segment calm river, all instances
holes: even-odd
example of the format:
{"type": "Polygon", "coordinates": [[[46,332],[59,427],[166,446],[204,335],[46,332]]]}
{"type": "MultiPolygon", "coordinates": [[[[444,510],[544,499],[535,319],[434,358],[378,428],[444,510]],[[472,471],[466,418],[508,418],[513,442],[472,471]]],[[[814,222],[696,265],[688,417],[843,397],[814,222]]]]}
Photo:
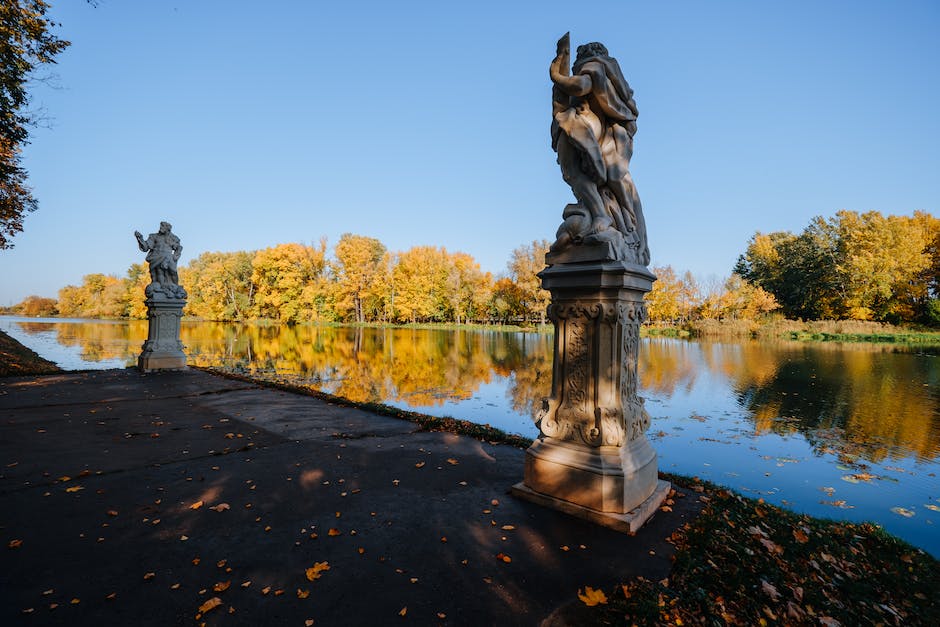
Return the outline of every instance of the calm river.
{"type": "MultiPolygon", "coordinates": [[[[663,470],[704,478],[767,501],[818,516],[876,521],[889,531],[940,557],[940,349],[887,345],[750,341],[716,342],[647,338],[641,342],[639,370],[646,406],[653,419],[649,434],[663,470]]],[[[182,338],[190,363],[285,379],[357,401],[380,402],[433,415],[450,415],[532,437],[538,434],[529,416],[551,387],[551,336],[528,333],[246,325],[183,321],[182,338]]],[[[0,329],[65,369],[120,368],[134,364],[147,333],[146,322],[39,319],[0,317],[0,329]]]]}

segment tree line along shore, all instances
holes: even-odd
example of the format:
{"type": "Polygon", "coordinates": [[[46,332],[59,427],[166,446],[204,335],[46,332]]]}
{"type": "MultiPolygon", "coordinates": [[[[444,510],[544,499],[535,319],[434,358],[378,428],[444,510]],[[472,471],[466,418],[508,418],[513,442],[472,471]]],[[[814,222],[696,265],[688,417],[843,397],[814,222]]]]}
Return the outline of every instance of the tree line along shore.
{"type": "MultiPolygon", "coordinates": [[[[675,334],[777,336],[824,339],[830,336],[917,337],[932,328],[940,328],[940,220],[922,211],[903,217],[841,211],[830,219],[816,218],[800,233],[754,233],[727,279],[701,282],[689,271],[678,273],[669,265],[651,268],[658,278],[646,299],[650,326],[675,334]]],[[[267,321],[297,323],[545,325],[549,294],[541,289],[538,275],[550,242],[537,240],[513,250],[504,274],[485,273],[471,255],[431,246],[416,246],[404,252],[390,252],[377,238],[345,233],[330,251],[324,238],[316,245],[286,243],[255,251],[204,252],[180,269],[180,279],[191,295],[184,313],[195,318],[218,321],[267,321]]],[[[81,284],[62,287],[55,298],[31,296],[3,312],[27,316],[142,319],[147,316],[142,294],[150,278],[143,264],[132,264],[124,277],[100,273],[85,275],[81,284]]]]}

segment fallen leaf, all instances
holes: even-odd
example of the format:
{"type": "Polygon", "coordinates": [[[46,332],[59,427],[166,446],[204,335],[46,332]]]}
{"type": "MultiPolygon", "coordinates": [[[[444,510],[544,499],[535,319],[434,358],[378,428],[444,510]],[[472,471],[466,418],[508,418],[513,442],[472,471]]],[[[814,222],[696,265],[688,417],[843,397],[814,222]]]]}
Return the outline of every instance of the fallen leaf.
{"type": "Polygon", "coordinates": [[[399,615],[403,617],[407,614],[407,606],[404,606],[398,613],[399,615]]]}
{"type": "Polygon", "coordinates": [[[218,597],[214,597],[199,606],[199,612],[203,614],[217,607],[222,604],[222,600],[218,597]]]}
{"type": "Polygon", "coordinates": [[[329,562],[316,562],[313,567],[306,569],[305,573],[308,580],[313,581],[320,578],[323,572],[330,570],[329,562]]]}
{"type": "Polygon", "coordinates": [[[459,463],[457,459],[451,458],[449,458],[445,461],[451,465],[456,465],[459,463]]]}
{"type": "Polygon", "coordinates": [[[185,535],[181,535],[180,538],[181,541],[186,541],[190,538],[189,537],[185,535]]]}
{"type": "Polygon", "coordinates": [[[511,563],[512,560],[511,557],[505,554],[500,552],[496,556],[497,559],[502,561],[505,563],[511,563]]]}
{"type": "Polygon", "coordinates": [[[155,577],[155,573],[153,572],[147,572],[143,577],[144,580],[149,580],[155,577]]]}
{"type": "Polygon", "coordinates": [[[19,539],[14,539],[9,542],[8,547],[9,549],[13,549],[18,548],[23,545],[23,541],[19,539]]]}
{"type": "Polygon", "coordinates": [[[926,504],[925,507],[930,510],[940,512],[940,506],[939,506],[932,504],[926,504]]]}
{"type": "Polygon", "coordinates": [[[252,582],[250,580],[246,580],[240,584],[241,587],[246,588],[250,586],[252,582]]]}
{"type": "Polygon", "coordinates": [[[298,588],[296,593],[298,598],[303,599],[307,598],[309,596],[310,592],[309,590],[303,590],[298,588]]]}
{"type": "Polygon", "coordinates": [[[912,517],[916,514],[914,511],[901,507],[892,507],[890,511],[894,513],[902,516],[908,518],[912,517]]]}
{"type": "Polygon", "coordinates": [[[425,462],[421,461],[423,462],[416,463],[415,466],[417,468],[421,468],[425,466],[425,462]]]}
{"type": "Polygon", "coordinates": [[[792,533],[796,541],[802,544],[808,543],[809,539],[808,535],[800,529],[794,529],[792,533]]]}
{"type": "Polygon", "coordinates": [[[270,591],[271,590],[271,586],[267,586],[261,590],[261,592],[263,595],[267,595],[270,591]]]}
{"type": "Polygon", "coordinates": [[[190,506],[191,509],[196,510],[202,507],[204,503],[205,502],[201,500],[194,503],[190,506]]]}
{"type": "Polygon", "coordinates": [[[599,604],[607,604],[607,598],[602,590],[596,590],[588,586],[586,586],[583,594],[579,588],[578,593],[578,597],[586,606],[595,606],[599,604]]]}
{"type": "Polygon", "coordinates": [[[516,526],[512,525],[504,525],[500,528],[503,530],[514,530],[516,526]]]}
{"type": "Polygon", "coordinates": [[[209,508],[209,509],[216,510],[214,511],[221,512],[230,509],[230,505],[227,503],[221,503],[217,505],[209,508]]]}
{"type": "Polygon", "coordinates": [[[758,539],[762,545],[769,551],[773,553],[782,554],[784,549],[769,539],[763,538],[758,539]]]}
{"type": "Polygon", "coordinates": [[[80,599],[78,598],[72,598],[70,602],[71,604],[76,605],[80,603],[80,599]]]}
{"type": "Polygon", "coordinates": [[[110,516],[114,517],[118,516],[118,511],[114,510],[108,510],[107,513],[110,516]]]}
{"type": "Polygon", "coordinates": [[[766,581],[762,579],[761,581],[762,591],[769,596],[775,601],[779,598],[780,594],[774,586],[766,581]]]}
{"type": "Polygon", "coordinates": [[[331,527],[328,531],[328,535],[331,536],[337,536],[341,535],[342,532],[337,529],[331,527]]]}
{"type": "Polygon", "coordinates": [[[169,587],[171,588],[169,589],[176,590],[180,588],[180,583],[175,583],[169,587]]]}
{"type": "Polygon", "coordinates": [[[312,627],[313,624],[314,626],[314,620],[312,619],[306,619],[304,623],[305,627],[312,627]]]}
{"type": "Polygon", "coordinates": [[[224,582],[218,582],[213,586],[213,590],[217,592],[222,592],[226,590],[230,587],[231,581],[226,581],[224,582]]]}
{"type": "Polygon", "coordinates": [[[66,490],[65,491],[69,493],[73,493],[78,491],[84,489],[83,486],[71,486],[73,487],[66,488],[66,490]]]}

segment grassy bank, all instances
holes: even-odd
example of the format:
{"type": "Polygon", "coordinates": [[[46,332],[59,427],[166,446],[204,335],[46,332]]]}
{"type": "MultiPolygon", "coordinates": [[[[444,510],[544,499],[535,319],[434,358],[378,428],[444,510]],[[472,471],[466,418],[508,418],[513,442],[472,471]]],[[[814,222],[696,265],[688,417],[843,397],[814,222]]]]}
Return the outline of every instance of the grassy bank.
{"type": "Polygon", "coordinates": [[[47,374],[62,371],[55,364],[40,357],[35,352],[19,343],[2,331],[0,331],[0,376],[18,376],[47,374]]]}
{"type": "Polygon", "coordinates": [[[674,534],[670,540],[676,547],[673,570],[668,578],[657,582],[638,578],[605,591],[606,602],[593,605],[575,604],[567,610],[579,623],[611,625],[763,625],[772,624],[841,625],[940,625],[940,563],[930,555],[890,535],[876,525],[839,522],[803,516],[688,477],[668,476],[690,498],[700,498],[706,503],[701,515],[674,534]]]}
{"type": "Polygon", "coordinates": [[[872,342],[920,344],[940,344],[940,331],[928,329],[901,327],[885,323],[866,321],[835,321],[831,320],[811,321],[797,321],[781,319],[772,319],[767,321],[743,320],[699,320],[676,326],[647,326],[642,329],[644,334],[652,336],[677,337],[781,339],[804,341],[872,342]]]}

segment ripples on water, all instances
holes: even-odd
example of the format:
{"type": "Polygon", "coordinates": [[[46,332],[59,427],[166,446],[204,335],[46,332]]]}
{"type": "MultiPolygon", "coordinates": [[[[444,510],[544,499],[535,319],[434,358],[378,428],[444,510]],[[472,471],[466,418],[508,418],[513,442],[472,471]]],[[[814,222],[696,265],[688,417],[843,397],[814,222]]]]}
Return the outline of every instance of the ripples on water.
{"type": "MultiPolygon", "coordinates": [[[[639,368],[641,391],[653,420],[648,434],[659,456],[660,469],[706,479],[813,515],[879,522],[888,530],[940,556],[940,358],[936,347],[910,349],[894,345],[781,342],[709,342],[648,338],[642,341],[639,368]]],[[[360,402],[380,402],[437,416],[450,415],[532,437],[538,435],[530,416],[551,387],[551,336],[508,332],[251,325],[184,322],[181,334],[191,363],[289,380],[360,402]]],[[[133,366],[147,332],[145,321],[38,320],[0,317],[0,328],[66,370],[133,366]]]]}

